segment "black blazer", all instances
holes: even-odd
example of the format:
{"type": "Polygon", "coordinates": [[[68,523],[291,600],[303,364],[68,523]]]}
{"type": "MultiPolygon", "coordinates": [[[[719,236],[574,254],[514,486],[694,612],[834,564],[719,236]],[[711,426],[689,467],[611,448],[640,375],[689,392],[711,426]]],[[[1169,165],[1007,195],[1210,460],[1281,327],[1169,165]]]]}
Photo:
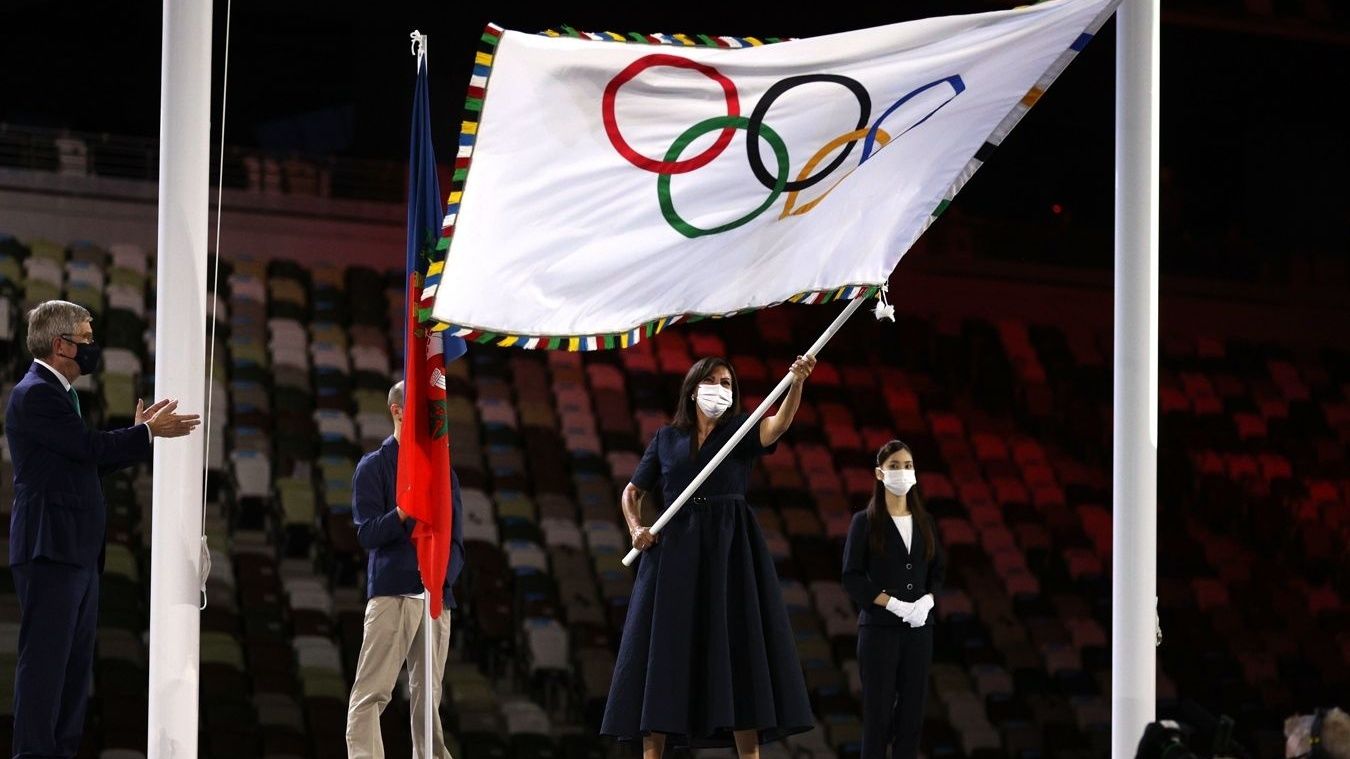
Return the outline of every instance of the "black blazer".
{"type": "Polygon", "coordinates": [[[13,390],[6,410],[5,431],[14,465],[14,499],[9,540],[11,566],[40,558],[81,567],[102,569],[107,513],[99,475],[151,459],[152,440],[144,424],[110,431],[90,431],[76,411],[71,398],[53,373],[35,362],[13,390]]]}
{"type": "MultiPolygon", "coordinates": [[[[907,550],[893,520],[886,519],[886,541],[884,554],[879,555],[871,550],[868,533],[868,515],[864,509],[853,517],[845,545],[842,584],[860,609],[858,625],[900,626],[905,624],[900,618],[873,602],[876,596],[883,592],[902,601],[912,602],[928,593],[937,594],[941,589],[945,571],[944,558],[940,543],[935,542],[932,560],[925,559],[926,548],[922,529],[916,522],[911,538],[912,550],[907,550]]],[[[929,523],[936,539],[937,533],[935,522],[929,516],[929,523]]],[[[934,614],[930,613],[926,626],[934,624],[934,614]]]]}

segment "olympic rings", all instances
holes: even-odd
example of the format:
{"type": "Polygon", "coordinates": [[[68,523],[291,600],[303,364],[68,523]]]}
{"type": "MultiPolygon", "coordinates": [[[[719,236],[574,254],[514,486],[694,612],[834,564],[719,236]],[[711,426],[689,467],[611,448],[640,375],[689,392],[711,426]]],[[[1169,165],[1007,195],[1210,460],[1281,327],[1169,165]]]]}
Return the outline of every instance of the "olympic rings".
{"type": "MultiPolygon", "coordinates": [[[[759,150],[758,133],[763,125],[763,120],[774,101],[790,89],[804,84],[822,82],[839,84],[850,90],[858,100],[859,114],[855,130],[864,130],[870,117],[871,103],[870,95],[860,83],[848,77],[831,74],[810,74],[788,77],[781,80],[770,87],[756,105],[752,112],[746,138],[747,155],[752,170],[759,181],[767,188],[771,188],[776,180],[764,166],[759,150]]],[[[797,192],[818,183],[841,165],[853,148],[853,141],[849,141],[846,148],[823,170],[813,178],[805,175],[797,180],[788,182],[786,191],[797,192]]]]}
{"type": "Polygon", "coordinates": [[[665,66],[694,70],[707,76],[722,87],[727,106],[728,116],[736,118],[740,114],[738,94],[734,84],[725,76],[712,67],[676,56],[664,54],[654,54],[639,58],[614,77],[607,85],[602,97],[602,117],[607,135],[615,149],[631,163],[639,168],[661,174],[685,173],[700,168],[715,159],[730,144],[735,130],[731,128],[724,129],[712,146],[695,157],[679,162],[657,161],[640,154],[625,142],[618,128],[615,107],[616,96],[621,87],[647,69],[656,66],[665,66]]]}
{"type": "MultiPolygon", "coordinates": [[[[848,144],[841,157],[846,155],[856,141],[873,133],[869,129],[861,128],[835,138],[820,149],[802,168],[800,177],[806,177],[825,156],[842,145],[848,144]]],[[[781,219],[790,215],[799,216],[810,211],[858,167],[850,170],[821,195],[794,209],[796,199],[799,193],[795,191],[790,192],[785,200],[783,210],[779,217],[781,219]]],[[[883,147],[890,142],[890,136],[885,130],[876,129],[876,140],[883,147]]],[[[827,169],[822,175],[830,173],[831,169],[827,169]]]]}
{"type": "Polygon", "coordinates": [[[658,201],[665,220],[684,236],[692,238],[724,232],[744,225],[766,211],[783,192],[787,194],[779,219],[807,214],[855,170],[882,149],[932,117],[967,88],[959,73],[921,85],[898,99],[868,126],[871,115],[871,95],[856,79],[836,74],[809,74],[786,77],[768,88],[747,117],[741,116],[738,89],[729,78],[711,66],[669,54],[651,54],[633,61],[609,81],[602,96],[602,119],[608,139],[620,155],[635,167],[658,174],[658,201]],[[660,66],[685,69],[702,74],[721,86],[728,114],[702,120],[679,135],[661,160],[639,154],[621,135],[617,122],[616,99],[619,90],[647,69],[660,66]],[[693,226],[676,212],[671,193],[671,176],[699,170],[720,156],[730,144],[737,129],[746,130],[746,155],[753,175],[771,193],[760,206],[736,220],[708,229],[693,226]],[[789,90],[808,83],[827,83],[840,85],[854,94],[859,110],[856,127],[819,148],[802,168],[796,180],[790,180],[789,150],[780,135],[763,123],[772,105],[789,90]],[[953,94],[894,136],[881,128],[883,123],[905,105],[924,92],[944,84],[950,85],[953,94]],[[798,193],[818,183],[841,167],[860,140],[863,146],[858,162],[818,197],[797,206],[798,193]],[[691,158],[680,159],[682,152],[697,138],[716,130],[722,130],[711,146],[691,158]],[[772,147],[777,164],[777,174],[770,173],[763,160],[759,144],[761,137],[772,147]],[[838,149],[839,153],[822,168],[817,167],[838,149]]]}
{"type": "Polygon", "coordinates": [[[902,136],[910,130],[925,122],[965,90],[965,85],[960,75],[954,75],[930,83],[917,88],[899,99],[878,117],[864,143],[863,152],[860,164],[866,161],[872,156],[876,133],[880,128],[881,123],[904,104],[921,93],[945,82],[951,85],[953,92],[952,96],[944,101],[923,117],[897,136],[902,136]]]}
{"type": "MultiPolygon", "coordinates": [[[[790,169],[787,148],[778,134],[765,125],[761,125],[761,134],[773,149],[779,167],[769,197],[757,208],[738,219],[710,229],[702,229],[689,224],[675,211],[670,191],[671,174],[663,173],[658,177],[658,199],[664,216],[669,224],[683,235],[691,238],[725,232],[743,225],[752,220],[768,209],[786,187],[790,169]]],[[[717,128],[746,129],[748,134],[750,119],[737,116],[722,116],[709,118],[691,127],[677,138],[665,156],[665,162],[676,161],[681,153],[693,140],[717,128]]]]}

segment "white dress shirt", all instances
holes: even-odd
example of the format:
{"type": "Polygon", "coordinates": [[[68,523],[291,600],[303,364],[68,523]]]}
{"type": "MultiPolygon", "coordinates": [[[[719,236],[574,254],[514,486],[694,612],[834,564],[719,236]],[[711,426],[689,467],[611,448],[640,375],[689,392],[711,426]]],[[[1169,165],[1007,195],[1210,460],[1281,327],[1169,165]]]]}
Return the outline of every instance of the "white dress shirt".
{"type": "Polygon", "coordinates": [[[71,388],[71,383],[62,373],[43,360],[34,358],[34,362],[44,367],[50,372],[59,380],[63,387],[68,393],[71,388]]]}
{"type": "Polygon", "coordinates": [[[913,519],[912,515],[894,516],[891,517],[897,528],[901,536],[907,551],[911,550],[911,543],[913,527],[913,519]]]}

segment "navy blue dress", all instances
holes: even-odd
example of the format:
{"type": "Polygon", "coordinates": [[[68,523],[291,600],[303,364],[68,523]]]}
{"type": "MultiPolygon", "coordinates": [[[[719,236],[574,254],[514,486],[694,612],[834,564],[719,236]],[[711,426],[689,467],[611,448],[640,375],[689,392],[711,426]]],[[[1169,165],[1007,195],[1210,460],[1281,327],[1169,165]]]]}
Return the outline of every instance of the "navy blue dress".
{"type": "MultiPolygon", "coordinates": [[[[754,461],[774,448],[761,446],[757,430],[750,432],[660,534],[659,542],[641,556],[600,734],[633,741],[649,733],[667,733],[666,747],[732,747],[734,730],[758,729],[761,744],[813,728],[814,721],[775,566],[745,495],[754,461]]],[[[667,504],[672,503],[746,419],[746,414],[728,420],[711,432],[697,456],[691,459],[691,433],[664,426],[650,444],[631,480],[639,488],[652,491],[659,482],[667,504]]]]}

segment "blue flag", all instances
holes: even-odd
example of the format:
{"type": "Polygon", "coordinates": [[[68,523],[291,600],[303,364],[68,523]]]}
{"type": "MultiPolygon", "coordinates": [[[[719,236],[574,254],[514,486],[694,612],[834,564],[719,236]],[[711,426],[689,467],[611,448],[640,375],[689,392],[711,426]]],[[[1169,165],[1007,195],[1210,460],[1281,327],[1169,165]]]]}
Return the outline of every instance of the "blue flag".
{"type": "MultiPolygon", "coordinates": [[[[420,301],[433,299],[440,278],[443,259],[438,261],[437,246],[440,240],[445,212],[440,190],[431,129],[427,63],[425,55],[420,55],[413,104],[410,144],[405,281],[407,302],[420,305],[420,301]]],[[[455,360],[466,352],[465,339],[442,333],[437,334],[442,337],[445,363],[455,360]]],[[[414,344],[413,338],[419,331],[419,324],[405,324],[405,374],[406,378],[408,349],[414,344]]],[[[428,301],[425,308],[413,308],[419,322],[425,322],[431,305],[428,301]]]]}

